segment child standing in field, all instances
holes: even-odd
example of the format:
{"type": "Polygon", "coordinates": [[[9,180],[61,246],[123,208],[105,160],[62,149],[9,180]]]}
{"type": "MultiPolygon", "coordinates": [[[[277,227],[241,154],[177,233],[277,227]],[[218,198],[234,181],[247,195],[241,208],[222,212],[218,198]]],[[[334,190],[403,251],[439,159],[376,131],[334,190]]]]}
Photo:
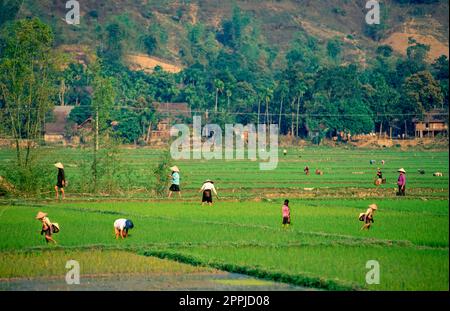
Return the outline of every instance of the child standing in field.
{"type": "Polygon", "coordinates": [[[289,227],[289,226],[291,222],[290,210],[289,205],[289,200],[285,200],[283,205],[282,208],[282,225],[284,228],[289,227]]]}
{"type": "Polygon", "coordinates": [[[47,243],[52,242],[56,244],[58,243],[52,238],[52,234],[58,232],[59,230],[59,225],[55,223],[53,225],[47,216],[49,214],[42,212],[38,212],[36,219],[40,220],[42,224],[41,235],[45,234],[45,238],[47,243]]]}

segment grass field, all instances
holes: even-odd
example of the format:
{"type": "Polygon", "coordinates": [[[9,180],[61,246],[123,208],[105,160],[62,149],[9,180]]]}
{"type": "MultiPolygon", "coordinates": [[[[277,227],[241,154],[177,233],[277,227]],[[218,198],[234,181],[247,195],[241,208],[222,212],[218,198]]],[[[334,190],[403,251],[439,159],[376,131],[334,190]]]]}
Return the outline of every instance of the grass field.
{"type": "MultiPolygon", "coordinates": [[[[150,199],[151,191],[126,193],[109,199],[81,199],[81,194],[70,188],[66,202],[58,202],[48,199],[26,200],[14,198],[5,199],[0,207],[1,224],[0,229],[0,278],[22,277],[61,273],[65,270],[63,264],[68,255],[86,265],[86,273],[99,273],[113,271],[120,273],[130,272],[127,262],[137,262],[134,272],[143,273],[156,270],[146,266],[164,266],[157,271],[164,271],[165,264],[145,261],[159,259],[179,261],[190,266],[174,265],[173,269],[183,273],[190,273],[191,269],[215,269],[245,274],[259,278],[302,286],[334,290],[449,290],[449,278],[448,152],[347,150],[343,149],[308,148],[301,150],[290,150],[287,158],[281,157],[278,170],[260,173],[255,162],[176,162],[182,171],[183,199],[150,199]],[[47,246],[40,234],[40,223],[33,218],[39,209],[48,212],[51,220],[61,225],[61,232],[56,235],[58,246],[47,246]],[[197,189],[205,178],[214,178],[223,197],[212,207],[200,207],[197,189]],[[116,241],[111,224],[119,217],[131,218],[135,224],[129,239],[116,241]],[[401,166],[408,171],[408,196],[396,198],[393,190],[396,179],[396,169],[401,166]],[[356,217],[374,202],[379,206],[372,229],[368,231],[360,231],[361,224],[356,217]],[[376,191],[372,183],[376,167],[368,163],[372,159],[387,161],[383,168],[389,184],[376,191]],[[366,285],[366,263],[370,260],[377,260],[380,266],[380,285],[366,285]],[[281,205],[284,198],[291,199],[292,226],[287,229],[281,228],[281,205]],[[305,176],[302,171],[307,163],[313,171],[317,167],[325,171],[323,176],[305,176]],[[48,273],[38,269],[47,260],[61,265],[50,268],[48,273]],[[133,260],[127,259],[119,266],[115,258],[126,251],[133,260]],[[445,178],[432,177],[434,171],[443,171],[445,178]],[[428,173],[422,176],[416,172],[419,167],[428,173]],[[315,191],[304,191],[304,187],[314,187],[315,191]],[[49,252],[51,260],[41,256],[49,252]]],[[[151,188],[151,167],[157,162],[158,152],[147,150],[123,150],[121,156],[137,175],[136,187],[151,188]]],[[[66,165],[69,178],[75,183],[83,178],[77,168],[77,158],[85,156],[78,150],[68,149],[66,165]]],[[[6,163],[11,156],[10,152],[2,151],[0,163],[6,163]]],[[[52,163],[57,160],[49,156],[45,161],[52,163]]]]}

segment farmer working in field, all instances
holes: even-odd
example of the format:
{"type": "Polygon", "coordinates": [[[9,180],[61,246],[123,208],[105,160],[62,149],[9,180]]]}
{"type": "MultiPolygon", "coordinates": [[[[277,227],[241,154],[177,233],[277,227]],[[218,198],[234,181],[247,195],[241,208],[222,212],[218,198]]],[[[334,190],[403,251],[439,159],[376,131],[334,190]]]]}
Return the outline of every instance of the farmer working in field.
{"type": "Polygon", "coordinates": [[[400,174],[398,178],[398,182],[397,183],[398,187],[398,191],[397,195],[401,196],[405,196],[406,184],[406,171],[402,168],[397,171],[400,173],[400,174]]]}
{"type": "Polygon", "coordinates": [[[127,237],[128,237],[128,230],[133,228],[134,226],[133,222],[131,220],[127,219],[117,219],[116,221],[115,219],[114,226],[115,237],[117,240],[119,236],[123,239],[127,237]]]}
{"type": "Polygon", "coordinates": [[[364,224],[361,228],[361,230],[369,230],[371,226],[371,222],[372,224],[374,221],[373,217],[375,212],[377,209],[377,205],[375,204],[370,204],[366,212],[364,213],[359,214],[359,220],[364,222],[364,224]]]}
{"type": "Polygon", "coordinates": [[[169,169],[173,172],[169,176],[171,179],[171,183],[172,183],[169,189],[169,193],[168,197],[170,198],[172,196],[172,192],[178,192],[179,197],[181,198],[180,181],[180,171],[178,167],[176,166],[174,166],[169,169]]]}
{"type": "Polygon", "coordinates": [[[210,180],[206,180],[199,191],[200,192],[204,191],[203,192],[202,201],[202,205],[203,207],[204,203],[208,203],[210,207],[213,203],[212,195],[212,191],[213,192],[218,196],[217,192],[214,185],[214,182],[210,180]]]}
{"type": "Polygon", "coordinates": [[[291,222],[291,218],[289,204],[289,200],[286,199],[282,207],[282,226],[285,228],[289,227],[289,226],[291,222]]]}
{"type": "Polygon", "coordinates": [[[61,192],[62,199],[65,199],[65,193],[64,188],[66,184],[65,176],[64,171],[64,167],[62,163],[60,162],[57,163],[53,165],[58,168],[57,182],[55,186],[56,195],[56,199],[60,198],[59,197],[59,189],[61,192]]]}
{"type": "Polygon", "coordinates": [[[58,243],[52,238],[52,234],[55,233],[59,232],[59,225],[55,223],[53,225],[47,216],[49,214],[39,211],[36,217],[42,224],[41,235],[45,234],[45,238],[47,243],[52,242],[56,244],[58,243]]]}
{"type": "Polygon", "coordinates": [[[375,185],[378,186],[380,186],[383,182],[383,176],[382,172],[380,168],[379,169],[378,167],[375,181],[375,185]]]}

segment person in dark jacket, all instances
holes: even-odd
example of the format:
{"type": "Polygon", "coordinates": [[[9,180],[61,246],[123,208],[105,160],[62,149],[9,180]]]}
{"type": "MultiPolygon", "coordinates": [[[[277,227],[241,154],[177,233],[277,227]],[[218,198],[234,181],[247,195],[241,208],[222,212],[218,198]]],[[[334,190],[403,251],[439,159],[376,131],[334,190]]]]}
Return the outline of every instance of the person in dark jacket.
{"type": "Polygon", "coordinates": [[[62,199],[65,199],[65,193],[64,188],[66,185],[66,183],[64,171],[64,167],[62,163],[59,162],[54,165],[58,168],[57,182],[55,186],[56,195],[56,199],[60,198],[59,197],[59,191],[61,191],[61,195],[62,199]]]}

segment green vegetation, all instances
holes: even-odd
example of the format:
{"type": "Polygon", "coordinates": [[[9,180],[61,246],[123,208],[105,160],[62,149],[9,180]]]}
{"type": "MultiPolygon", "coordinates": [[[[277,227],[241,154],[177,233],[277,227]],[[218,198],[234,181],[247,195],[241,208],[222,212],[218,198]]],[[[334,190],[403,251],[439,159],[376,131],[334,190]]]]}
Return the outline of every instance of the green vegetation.
{"type": "MultiPolygon", "coordinates": [[[[27,252],[41,250],[59,257],[59,249],[70,251],[83,251],[91,248],[134,251],[139,254],[177,260],[191,264],[210,267],[298,285],[319,287],[327,289],[416,290],[448,290],[448,214],[447,201],[431,201],[425,205],[419,200],[401,200],[383,199],[375,200],[379,206],[372,231],[362,232],[356,216],[374,200],[291,200],[293,225],[287,230],[281,227],[281,198],[271,202],[219,202],[213,207],[200,207],[199,203],[165,202],[103,203],[81,202],[50,204],[36,206],[30,205],[2,206],[1,248],[3,254],[0,277],[10,276],[12,272],[7,263],[18,255],[6,255],[13,251],[22,250],[27,252]],[[39,234],[40,225],[33,217],[39,209],[49,213],[50,219],[61,224],[61,232],[56,236],[59,244],[56,248],[46,246],[44,240],[39,234]],[[119,217],[128,217],[136,224],[128,240],[115,240],[112,228],[113,220],[119,217]],[[367,286],[364,281],[367,270],[364,264],[369,260],[379,260],[381,268],[381,284],[367,286]]],[[[13,272],[23,276],[37,273],[26,269],[22,272],[13,272]]],[[[105,266],[114,265],[112,260],[107,264],[99,263],[99,272],[105,266]]]]}
{"type": "Polygon", "coordinates": [[[65,268],[66,262],[75,258],[79,261],[82,271],[82,275],[103,274],[115,274],[156,273],[160,274],[167,273],[184,274],[202,272],[212,272],[212,269],[199,268],[166,260],[162,260],[152,257],[145,257],[121,250],[104,250],[95,248],[88,251],[70,250],[51,251],[45,250],[22,252],[13,251],[11,252],[3,252],[0,261],[1,278],[33,277],[54,276],[64,275],[67,271],[65,268]],[[16,263],[11,266],[11,262],[16,263]]]}
{"type": "MultiPolygon", "coordinates": [[[[443,199],[448,197],[448,151],[429,151],[412,148],[403,152],[397,148],[373,150],[342,147],[338,148],[322,147],[288,148],[288,156],[283,156],[280,149],[278,168],[272,171],[259,171],[259,162],[244,160],[179,161],[171,164],[166,151],[147,149],[125,149],[116,147],[99,150],[97,192],[93,192],[93,182],[91,166],[92,149],[70,148],[40,148],[39,165],[35,172],[34,186],[39,188],[41,198],[53,198],[53,187],[56,181],[56,171],[53,171],[53,164],[59,161],[64,162],[66,177],[70,184],[66,189],[69,199],[101,194],[117,198],[153,198],[163,195],[169,185],[167,178],[169,164],[178,165],[181,170],[181,187],[184,193],[183,197],[189,200],[193,198],[205,179],[210,178],[216,181],[219,192],[225,199],[238,199],[271,198],[271,195],[317,196],[350,197],[376,197],[380,195],[387,197],[394,197],[399,168],[403,167],[407,170],[408,196],[416,198],[439,198],[443,199]],[[377,189],[373,184],[377,167],[381,168],[388,183],[377,189]],[[303,169],[308,164],[312,174],[308,177],[303,173],[303,169]],[[319,176],[314,174],[315,169],[321,169],[325,175],[319,176]],[[443,172],[444,178],[431,176],[435,172],[443,172]],[[424,175],[419,174],[418,169],[426,170],[424,175]],[[378,161],[373,165],[369,164],[372,159],[378,161]],[[381,160],[385,160],[385,166],[381,165],[381,160]],[[315,188],[305,192],[304,188],[315,188]]],[[[0,176],[4,176],[15,185],[17,180],[16,171],[9,169],[14,161],[14,151],[6,149],[0,149],[0,176]]],[[[25,188],[22,196],[30,196],[36,193],[27,193],[25,188]]]]}

